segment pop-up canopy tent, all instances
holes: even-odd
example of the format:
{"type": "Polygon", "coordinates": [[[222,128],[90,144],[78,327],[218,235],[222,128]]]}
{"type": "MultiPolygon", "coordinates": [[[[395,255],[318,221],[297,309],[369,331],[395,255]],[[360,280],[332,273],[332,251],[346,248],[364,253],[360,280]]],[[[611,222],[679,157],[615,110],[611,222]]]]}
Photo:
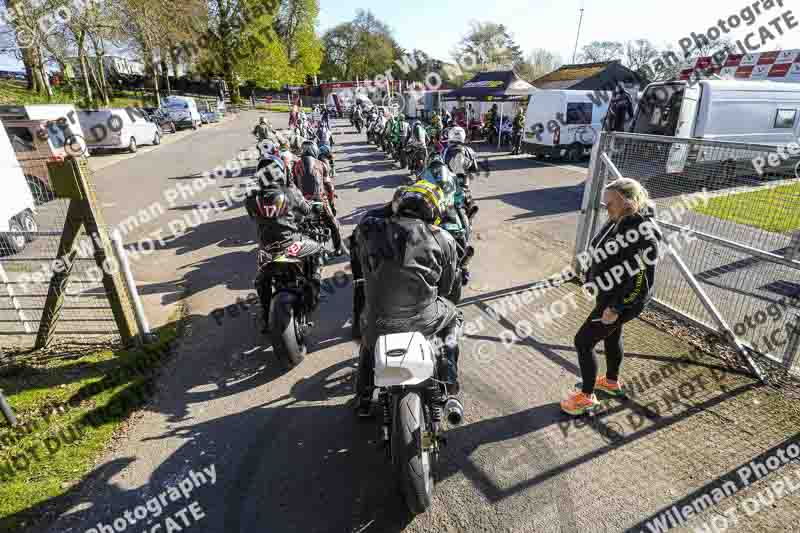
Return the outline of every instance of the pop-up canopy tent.
{"type": "MultiPolygon", "coordinates": [[[[460,88],[452,91],[444,97],[448,100],[500,101],[500,123],[502,123],[503,115],[503,104],[507,101],[516,101],[525,99],[536,88],[521,78],[512,70],[498,71],[482,72],[477,74],[460,88]]],[[[500,138],[498,134],[498,149],[500,145],[500,138]]]]}

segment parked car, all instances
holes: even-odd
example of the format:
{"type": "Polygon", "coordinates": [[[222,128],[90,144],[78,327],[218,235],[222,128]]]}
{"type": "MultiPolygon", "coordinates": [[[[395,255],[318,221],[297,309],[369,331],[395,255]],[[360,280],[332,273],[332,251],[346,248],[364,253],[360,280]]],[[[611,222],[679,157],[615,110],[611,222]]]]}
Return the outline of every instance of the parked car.
{"type": "Polygon", "coordinates": [[[147,112],[151,121],[157,125],[161,133],[177,133],[177,128],[174,122],[159,108],[144,108],[145,112],[147,112]]]}
{"type": "Polygon", "coordinates": [[[187,128],[198,129],[202,123],[202,119],[195,99],[190,97],[174,96],[170,96],[162,99],[161,107],[167,117],[174,122],[177,128],[187,128]]]}
{"type": "Polygon", "coordinates": [[[201,112],[201,116],[205,124],[216,123],[220,120],[217,112],[213,111],[204,111],[206,112],[201,112]]]}
{"type": "Polygon", "coordinates": [[[0,251],[4,255],[21,252],[29,241],[34,240],[38,227],[36,220],[36,207],[34,198],[29,188],[9,137],[2,122],[0,122],[0,188],[3,192],[0,196],[0,251]]]}
{"type": "Polygon", "coordinates": [[[602,129],[602,122],[608,110],[611,93],[592,92],[577,90],[536,90],[531,94],[526,114],[524,134],[522,141],[522,151],[529,154],[557,158],[566,158],[571,161],[578,161],[590,152],[602,129]]]}
{"type": "Polygon", "coordinates": [[[87,136],[86,140],[90,150],[127,150],[132,153],[136,153],[140,145],[148,144],[159,145],[161,141],[161,134],[156,124],[149,120],[146,113],[130,109],[115,109],[84,111],[78,113],[80,123],[87,136]]]}

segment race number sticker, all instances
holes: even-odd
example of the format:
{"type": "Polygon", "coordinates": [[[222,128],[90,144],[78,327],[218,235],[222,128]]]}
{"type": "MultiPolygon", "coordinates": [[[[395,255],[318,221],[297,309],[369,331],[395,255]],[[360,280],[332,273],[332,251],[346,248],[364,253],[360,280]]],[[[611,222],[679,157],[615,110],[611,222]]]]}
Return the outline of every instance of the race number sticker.
{"type": "Polygon", "coordinates": [[[298,242],[294,242],[287,250],[287,255],[292,256],[297,256],[297,255],[300,251],[302,247],[302,243],[298,242]]]}

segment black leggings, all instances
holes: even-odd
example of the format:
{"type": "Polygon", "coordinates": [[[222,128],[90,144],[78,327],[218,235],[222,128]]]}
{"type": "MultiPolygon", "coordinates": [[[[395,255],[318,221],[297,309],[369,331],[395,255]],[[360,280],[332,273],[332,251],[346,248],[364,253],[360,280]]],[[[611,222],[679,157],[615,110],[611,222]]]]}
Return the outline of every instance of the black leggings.
{"type": "Polygon", "coordinates": [[[608,379],[616,381],[619,375],[619,371],[623,357],[623,324],[637,317],[641,312],[641,308],[626,311],[620,315],[615,323],[607,325],[600,320],[604,308],[599,307],[594,309],[576,334],[574,341],[577,352],[582,378],[582,392],[592,395],[597,375],[597,363],[594,352],[594,347],[601,339],[604,343],[607,369],[606,374],[608,379]]]}

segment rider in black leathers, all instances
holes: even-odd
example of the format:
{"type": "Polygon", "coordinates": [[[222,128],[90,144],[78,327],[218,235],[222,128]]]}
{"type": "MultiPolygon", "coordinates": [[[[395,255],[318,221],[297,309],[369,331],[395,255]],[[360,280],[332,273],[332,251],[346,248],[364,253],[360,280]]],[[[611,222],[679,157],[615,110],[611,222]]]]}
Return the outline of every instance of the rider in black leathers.
{"type": "MultiPolygon", "coordinates": [[[[268,328],[270,303],[272,296],[272,280],[266,277],[260,268],[270,255],[296,242],[302,242],[310,240],[299,231],[299,226],[305,217],[311,214],[311,208],[297,187],[286,181],[286,171],[280,158],[272,156],[256,176],[259,183],[259,189],[251,191],[245,198],[245,207],[249,216],[255,220],[258,228],[259,250],[258,258],[259,274],[256,280],[256,287],[263,310],[265,332],[268,328]]],[[[318,297],[319,292],[318,288],[314,298],[318,297]]]]}
{"type": "Polygon", "coordinates": [[[319,149],[315,143],[306,141],[303,145],[303,151],[299,163],[295,165],[294,174],[295,182],[305,198],[310,201],[317,201],[322,202],[324,206],[321,218],[326,227],[330,230],[336,255],[341,255],[345,253],[342,241],[340,226],[330,203],[328,194],[325,185],[325,180],[329,178],[329,168],[319,158],[319,149]]]}
{"type": "Polygon", "coordinates": [[[452,236],[436,225],[440,220],[444,195],[439,189],[438,194],[424,194],[414,191],[414,187],[400,190],[391,204],[391,214],[386,207],[368,212],[357,226],[352,237],[351,263],[354,277],[362,287],[364,308],[360,316],[360,329],[363,334],[358,383],[361,415],[367,415],[373,386],[373,360],[372,349],[378,337],[383,334],[418,331],[427,337],[435,336],[443,342],[444,357],[439,360],[439,376],[447,385],[449,394],[458,394],[458,341],[463,323],[463,317],[454,304],[443,296],[451,294],[454,283],[459,283],[457,246],[452,236]]]}

